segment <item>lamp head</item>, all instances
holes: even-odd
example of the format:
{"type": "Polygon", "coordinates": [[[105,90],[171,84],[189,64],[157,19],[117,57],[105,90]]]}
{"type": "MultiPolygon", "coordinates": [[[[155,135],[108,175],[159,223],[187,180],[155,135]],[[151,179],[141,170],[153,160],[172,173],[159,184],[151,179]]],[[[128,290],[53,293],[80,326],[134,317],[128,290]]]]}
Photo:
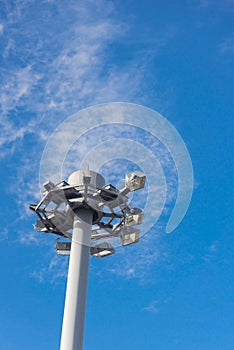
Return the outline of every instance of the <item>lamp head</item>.
{"type": "Polygon", "coordinates": [[[114,249],[109,242],[104,242],[102,243],[101,243],[91,247],[90,251],[92,256],[99,257],[97,258],[102,258],[112,254],[114,254],[115,250],[114,249]]]}
{"type": "Polygon", "coordinates": [[[144,188],[145,184],[146,175],[142,172],[138,171],[136,171],[126,174],[125,181],[125,186],[128,187],[131,192],[139,189],[144,188]]]}
{"type": "Polygon", "coordinates": [[[140,238],[140,230],[138,229],[130,228],[130,227],[126,229],[123,229],[121,234],[120,237],[121,238],[122,246],[124,246],[139,242],[140,238]]]}
{"type": "Polygon", "coordinates": [[[125,225],[127,226],[131,226],[140,225],[142,223],[143,219],[144,213],[141,209],[137,208],[135,208],[127,209],[129,208],[125,209],[125,225]]]}
{"type": "Polygon", "coordinates": [[[56,251],[58,255],[70,255],[71,247],[71,242],[61,242],[57,241],[56,244],[56,251]]]}

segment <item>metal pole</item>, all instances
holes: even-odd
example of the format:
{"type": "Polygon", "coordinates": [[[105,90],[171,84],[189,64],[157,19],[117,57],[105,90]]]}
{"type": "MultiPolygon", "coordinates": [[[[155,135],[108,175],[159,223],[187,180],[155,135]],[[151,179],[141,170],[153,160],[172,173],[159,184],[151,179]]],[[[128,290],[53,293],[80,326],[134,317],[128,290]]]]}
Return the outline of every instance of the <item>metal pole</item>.
{"type": "Polygon", "coordinates": [[[86,304],[86,299],[88,279],[88,273],[90,254],[90,243],[92,218],[93,214],[90,210],[82,208],[82,209],[77,210],[74,221],[73,228],[73,232],[71,250],[68,274],[66,295],[62,330],[60,350],[82,350],[83,346],[84,327],[86,304]]]}

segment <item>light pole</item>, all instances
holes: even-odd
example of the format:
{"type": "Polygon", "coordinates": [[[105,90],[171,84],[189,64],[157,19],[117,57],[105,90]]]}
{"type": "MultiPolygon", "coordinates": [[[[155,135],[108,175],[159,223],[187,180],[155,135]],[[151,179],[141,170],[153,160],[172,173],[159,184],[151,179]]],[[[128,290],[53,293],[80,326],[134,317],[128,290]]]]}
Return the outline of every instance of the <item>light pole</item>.
{"type": "Polygon", "coordinates": [[[91,239],[92,212],[87,209],[80,209],[74,220],[72,241],[68,275],[64,313],[60,350],[75,349],[82,349],[84,328],[86,301],[87,285],[88,281],[89,253],[90,248],[87,246],[86,241],[91,239]]]}
{"type": "Polygon", "coordinates": [[[60,350],[83,350],[83,340],[87,290],[89,259],[90,254],[97,257],[104,257],[114,253],[114,247],[109,243],[111,239],[120,239],[123,246],[138,242],[140,238],[140,230],[134,227],[141,224],[143,219],[143,211],[138,208],[132,208],[128,203],[128,193],[144,187],[145,181],[145,175],[137,171],[126,174],[125,185],[120,191],[110,184],[105,185],[105,180],[100,174],[87,170],[80,170],[71,174],[67,182],[63,181],[56,185],[49,181],[44,184],[43,199],[37,204],[31,204],[30,207],[39,217],[35,225],[35,229],[42,232],[53,233],[70,240],[68,241],[57,241],[56,246],[57,253],[61,255],[70,255],[66,294],[60,350]]]}

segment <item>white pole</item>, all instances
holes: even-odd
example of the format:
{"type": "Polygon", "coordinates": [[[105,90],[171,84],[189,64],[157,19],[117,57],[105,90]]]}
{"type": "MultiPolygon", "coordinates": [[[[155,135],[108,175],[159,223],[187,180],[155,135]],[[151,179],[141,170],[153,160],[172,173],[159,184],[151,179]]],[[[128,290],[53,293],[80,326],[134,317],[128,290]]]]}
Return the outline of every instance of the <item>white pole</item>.
{"type": "Polygon", "coordinates": [[[68,274],[66,295],[62,330],[60,350],[82,350],[83,346],[84,326],[85,319],[86,301],[88,278],[88,273],[90,254],[90,245],[92,218],[93,214],[90,210],[82,208],[76,211],[73,227],[73,232],[71,250],[68,274]]]}

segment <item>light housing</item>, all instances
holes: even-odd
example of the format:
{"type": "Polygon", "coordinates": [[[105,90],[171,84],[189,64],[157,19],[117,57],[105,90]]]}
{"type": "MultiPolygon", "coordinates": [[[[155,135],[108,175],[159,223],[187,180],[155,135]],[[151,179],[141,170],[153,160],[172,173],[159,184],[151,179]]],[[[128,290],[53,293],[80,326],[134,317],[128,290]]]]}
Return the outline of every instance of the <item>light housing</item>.
{"type": "Polygon", "coordinates": [[[65,255],[69,256],[70,255],[71,247],[71,242],[61,242],[57,241],[56,244],[56,253],[59,255],[65,255]]]}
{"type": "Polygon", "coordinates": [[[125,181],[125,185],[131,192],[139,189],[144,188],[145,184],[146,176],[143,172],[137,171],[136,171],[126,174],[125,181]]]}
{"type": "Polygon", "coordinates": [[[123,232],[120,237],[121,238],[122,246],[124,246],[132,244],[139,242],[140,238],[140,230],[138,229],[129,230],[125,231],[123,229],[123,232]]]}
{"type": "Polygon", "coordinates": [[[91,247],[90,250],[91,255],[96,257],[101,258],[108,256],[115,253],[115,251],[114,249],[109,242],[104,242],[97,245],[91,247]]]}
{"type": "Polygon", "coordinates": [[[130,208],[132,209],[127,208],[126,210],[125,208],[125,225],[127,226],[131,226],[140,225],[142,223],[143,219],[144,213],[141,209],[137,208],[130,208]]]}

